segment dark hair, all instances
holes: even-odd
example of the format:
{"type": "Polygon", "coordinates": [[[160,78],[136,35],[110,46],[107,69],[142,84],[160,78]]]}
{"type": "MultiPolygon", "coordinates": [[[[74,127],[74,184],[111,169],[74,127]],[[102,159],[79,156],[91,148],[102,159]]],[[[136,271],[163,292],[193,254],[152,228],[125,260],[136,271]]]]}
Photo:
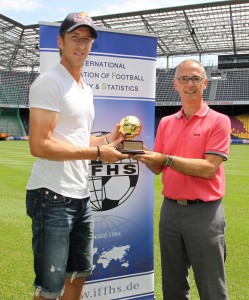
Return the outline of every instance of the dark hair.
{"type": "MultiPolygon", "coordinates": [[[[64,31],[61,35],[60,33],[60,36],[64,42],[65,33],[64,31]]],[[[60,58],[62,56],[62,52],[60,48],[59,47],[59,52],[60,58]]]]}

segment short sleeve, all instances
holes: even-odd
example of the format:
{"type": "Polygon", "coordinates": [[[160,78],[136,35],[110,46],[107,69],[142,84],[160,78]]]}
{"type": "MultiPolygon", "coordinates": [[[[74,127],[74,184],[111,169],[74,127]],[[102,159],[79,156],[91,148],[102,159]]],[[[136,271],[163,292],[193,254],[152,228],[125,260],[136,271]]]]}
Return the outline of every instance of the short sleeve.
{"type": "Polygon", "coordinates": [[[212,133],[208,141],[207,146],[205,153],[208,154],[213,154],[220,155],[224,157],[224,160],[227,160],[228,156],[230,143],[231,123],[229,117],[225,115],[221,114],[220,114],[215,123],[213,128],[212,133]]]}
{"type": "Polygon", "coordinates": [[[59,85],[57,81],[49,74],[46,73],[39,76],[30,87],[29,100],[29,108],[33,107],[45,109],[59,112],[60,110],[61,93],[59,85]]]}

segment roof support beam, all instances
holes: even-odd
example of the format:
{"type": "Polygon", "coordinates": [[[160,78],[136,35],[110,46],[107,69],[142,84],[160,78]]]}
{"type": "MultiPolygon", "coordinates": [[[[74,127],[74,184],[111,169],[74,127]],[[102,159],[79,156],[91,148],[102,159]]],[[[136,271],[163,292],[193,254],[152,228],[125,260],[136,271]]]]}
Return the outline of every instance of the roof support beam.
{"type": "Polygon", "coordinates": [[[231,5],[229,6],[230,18],[231,30],[233,45],[233,51],[236,56],[237,53],[236,42],[235,38],[234,25],[232,11],[231,5]]]}
{"type": "Polygon", "coordinates": [[[187,12],[183,10],[183,12],[186,22],[186,24],[188,28],[188,30],[193,41],[196,47],[196,50],[199,54],[202,53],[201,45],[197,37],[195,32],[195,28],[193,27],[192,26],[191,22],[190,22],[188,17],[186,13],[187,12]]]}
{"type": "Polygon", "coordinates": [[[9,63],[9,69],[12,69],[13,66],[19,50],[19,44],[21,45],[23,34],[24,30],[23,29],[18,40],[18,43],[15,45],[13,53],[9,63]]]}
{"type": "Polygon", "coordinates": [[[161,48],[162,53],[167,56],[169,51],[168,47],[167,46],[161,38],[160,39],[159,32],[155,32],[155,31],[152,26],[148,23],[147,19],[142,16],[144,15],[141,15],[141,18],[145,26],[148,30],[148,32],[153,33],[158,36],[158,38],[157,45],[160,50],[161,48]],[[167,53],[165,50],[166,48],[168,51],[167,53]]]}

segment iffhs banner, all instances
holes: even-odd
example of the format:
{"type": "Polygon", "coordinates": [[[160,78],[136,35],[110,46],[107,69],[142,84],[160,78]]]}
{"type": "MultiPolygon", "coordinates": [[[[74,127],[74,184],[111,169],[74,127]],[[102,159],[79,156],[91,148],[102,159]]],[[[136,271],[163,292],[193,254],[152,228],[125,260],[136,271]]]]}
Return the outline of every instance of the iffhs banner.
{"type": "MultiPolygon", "coordinates": [[[[94,161],[90,161],[89,174],[92,208],[94,212],[95,220],[94,253],[94,268],[92,276],[88,278],[84,288],[83,299],[107,300],[114,299],[154,299],[153,226],[153,175],[142,165],[132,158],[111,164],[94,161]]],[[[92,50],[83,68],[83,75],[85,82],[91,86],[94,94],[95,118],[93,134],[102,135],[111,131],[114,127],[124,116],[133,115],[139,118],[143,126],[141,134],[137,139],[142,140],[147,147],[153,149],[154,131],[156,68],[156,51],[157,43],[156,36],[98,29],[99,36],[94,42],[92,50]]],[[[45,71],[59,61],[59,54],[57,46],[58,24],[42,23],[40,27],[40,46],[41,72],[45,71]]]]}

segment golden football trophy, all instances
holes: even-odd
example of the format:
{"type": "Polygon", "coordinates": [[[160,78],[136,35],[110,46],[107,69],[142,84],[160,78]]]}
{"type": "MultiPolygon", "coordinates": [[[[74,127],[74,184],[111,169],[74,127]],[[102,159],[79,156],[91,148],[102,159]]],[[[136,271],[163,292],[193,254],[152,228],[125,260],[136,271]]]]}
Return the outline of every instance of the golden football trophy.
{"type": "Polygon", "coordinates": [[[137,117],[133,116],[127,116],[123,118],[122,118],[120,122],[120,131],[125,137],[125,141],[124,139],[122,143],[123,145],[121,152],[123,153],[134,154],[142,154],[144,153],[143,148],[143,141],[132,140],[139,135],[142,129],[142,125],[140,121],[137,117]]]}

